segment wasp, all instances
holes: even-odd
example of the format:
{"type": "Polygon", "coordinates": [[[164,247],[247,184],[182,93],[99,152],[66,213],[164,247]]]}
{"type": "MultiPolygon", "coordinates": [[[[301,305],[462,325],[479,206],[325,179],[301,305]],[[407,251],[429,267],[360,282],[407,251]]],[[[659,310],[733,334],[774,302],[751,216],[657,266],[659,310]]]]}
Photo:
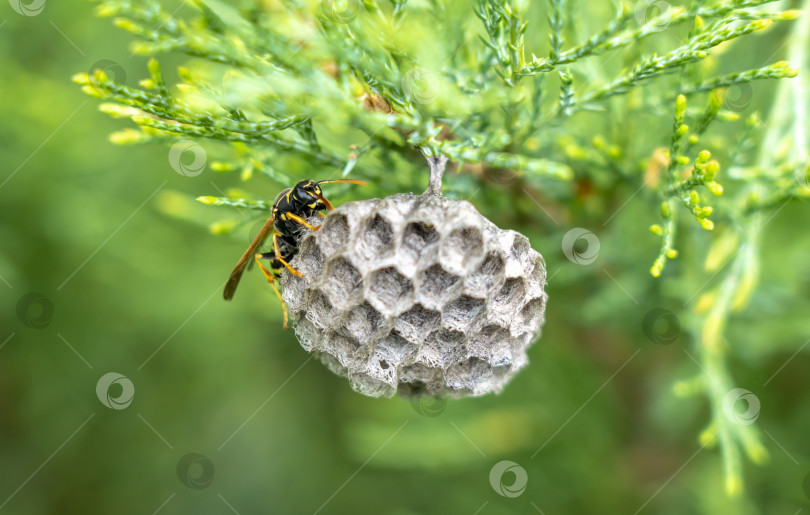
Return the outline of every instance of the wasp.
{"type": "Polygon", "coordinates": [[[335,183],[367,184],[359,180],[339,179],[321,181],[303,180],[292,187],[284,190],[276,197],[273,203],[270,216],[261,229],[259,233],[242,256],[231,273],[224,289],[224,297],[227,301],[232,299],[241,278],[251,259],[255,261],[282,303],[284,322],[284,328],[287,328],[288,317],[285,303],[275,283],[284,268],[297,277],[302,277],[301,273],[289,264],[298,251],[304,229],[315,231],[320,227],[311,225],[307,220],[317,214],[324,217],[323,211],[335,209],[323,195],[319,185],[335,183]],[[257,251],[270,235],[272,235],[272,250],[264,253],[257,251]],[[270,260],[269,269],[262,264],[261,259],[270,260]]]}

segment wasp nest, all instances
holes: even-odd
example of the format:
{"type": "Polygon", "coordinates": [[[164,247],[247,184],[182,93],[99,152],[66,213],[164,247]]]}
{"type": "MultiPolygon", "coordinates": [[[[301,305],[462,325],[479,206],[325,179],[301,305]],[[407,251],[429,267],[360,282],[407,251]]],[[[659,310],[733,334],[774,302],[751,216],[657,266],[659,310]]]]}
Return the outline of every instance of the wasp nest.
{"type": "Polygon", "coordinates": [[[349,379],[354,390],[373,397],[389,397],[395,394],[459,397],[500,391],[513,375],[527,363],[526,350],[539,333],[546,302],[545,284],[546,274],[543,257],[532,249],[527,238],[516,232],[500,230],[469,203],[432,195],[399,194],[392,197],[345,203],[327,215],[319,230],[306,235],[292,265],[304,275],[301,279],[285,271],[282,276],[283,293],[297,337],[306,350],[314,353],[334,372],[349,379]]]}

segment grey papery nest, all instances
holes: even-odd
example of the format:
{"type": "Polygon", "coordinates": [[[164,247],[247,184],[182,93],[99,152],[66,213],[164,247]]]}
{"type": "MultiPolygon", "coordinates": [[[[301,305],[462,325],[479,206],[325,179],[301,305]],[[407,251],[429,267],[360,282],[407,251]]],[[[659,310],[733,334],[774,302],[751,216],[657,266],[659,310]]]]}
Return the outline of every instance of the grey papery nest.
{"type": "Polygon", "coordinates": [[[389,397],[395,394],[458,397],[498,392],[527,362],[526,350],[539,334],[547,299],[545,263],[541,255],[532,248],[526,237],[514,231],[499,229],[466,201],[455,201],[429,192],[422,195],[400,194],[386,198],[349,202],[338,207],[324,219],[316,218],[309,222],[322,224],[320,229],[304,236],[299,253],[291,263],[304,277],[296,277],[285,270],[282,274],[283,293],[297,337],[306,350],[313,353],[334,372],[349,379],[353,389],[367,396],[389,397]]]}

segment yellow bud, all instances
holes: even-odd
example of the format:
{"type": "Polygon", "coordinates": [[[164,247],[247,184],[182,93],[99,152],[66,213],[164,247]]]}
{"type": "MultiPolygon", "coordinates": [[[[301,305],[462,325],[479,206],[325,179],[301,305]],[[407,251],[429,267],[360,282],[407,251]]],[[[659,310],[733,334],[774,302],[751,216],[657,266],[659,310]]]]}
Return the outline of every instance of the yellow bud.
{"type": "Polygon", "coordinates": [[[210,196],[201,196],[196,198],[196,201],[200,202],[207,205],[214,205],[216,202],[216,197],[210,196]]]}
{"type": "Polygon", "coordinates": [[[103,103],[98,106],[99,111],[116,118],[128,118],[134,115],[140,115],[143,113],[136,108],[109,103],[103,103]]]}
{"type": "Polygon", "coordinates": [[[678,254],[678,251],[674,249],[669,249],[666,254],[669,259],[673,259],[677,258],[678,254]]]}
{"type": "Polygon", "coordinates": [[[660,225],[655,224],[649,227],[650,232],[659,236],[662,236],[664,233],[664,231],[660,225]]]}
{"type": "Polygon", "coordinates": [[[716,270],[722,265],[725,264],[732,255],[739,247],[739,234],[734,231],[723,231],[717,237],[707,253],[705,264],[705,271],[712,272],[716,270]]]}
{"type": "Polygon", "coordinates": [[[723,121],[733,122],[739,120],[740,116],[739,114],[729,111],[721,111],[717,114],[717,118],[723,121]]]}
{"type": "Polygon", "coordinates": [[[726,478],[725,485],[726,492],[729,497],[739,497],[743,490],[743,484],[741,479],[738,474],[734,473],[726,478]]]}
{"type": "Polygon", "coordinates": [[[215,161],[217,162],[212,162],[210,166],[213,171],[223,173],[221,172],[226,172],[230,171],[234,168],[231,163],[223,162],[215,161]]]}
{"type": "Polygon", "coordinates": [[[695,313],[699,315],[707,312],[711,308],[715,301],[716,297],[716,291],[710,291],[712,292],[705,293],[701,295],[696,304],[694,309],[695,313]]]}
{"type": "Polygon", "coordinates": [[[682,94],[680,94],[676,99],[676,111],[683,113],[686,107],[686,97],[682,94]]]}
{"type": "Polygon", "coordinates": [[[120,145],[133,144],[139,143],[148,139],[149,138],[140,131],[133,129],[127,129],[110,134],[108,138],[111,143],[120,145]]]}
{"type": "Polygon", "coordinates": [[[721,196],[723,193],[723,186],[718,183],[714,182],[710,184],[709,183],[708,188],[711,193],[716,196],[721,196]]]}
{"type": "Polygon", "coordinates": [[[702,392],[705,386],[705,382],[703,376],[697,376],[693,378],[676,382],[673,386],[673,393],[679,397],[685,397],[697,395],[702,392]]]}
{"type": "Polygon", "coordinates": [[[799,68],[789,67],[784,70],[783,77],[789,78],[793,78],[797,76],[799,72],[799,68]]]}
{"type": "Polygon", "coordinates": [[[699,442],[705,447],[712,447],[716,444],[717,440],[717,428],[715,424],[712,424],[699,434],[699,442]]]}
{"type": "Polygon", "coordinates": [[[701,334],[702,339],[702,343],[707,352],[714,354],[719,353],[724,346],[724,343],[722,334],[724,325],[724,321],[710,313],[706,318],[701,334]]]}
{"type": "Polygon", "coordinates": [[[755,30],[762,30],[771,26],[773,22],[773,20],[769,19],[761,19],[763,20],[758,20],[753,22],[750,24],[753,28],[755,30]]]}
{"type": "Polygon", "coordinates": [[[117,14],[119,10],[117,6],[109,3],[105,3],[100,5],[96,7],[95,12],[98,17],[108,17],[117,14]]]}
{"type": "Polygon", "coordinates": [[[148,63],[148,69],[149,71],[152,76],[159,76],[161,73],[161,67],[159,61],[153,58],[151,58],[148,63]]]}
{"type": "Polygon", "coordinates": [[[134,23],[130,20],[123,18],[117,18],[112,22],[115,26],[124,30],[131,32],[137,31],[139,27],[134,23]]]}
{"type": "Polygon", "coordinates": [[[84,85],[86,86],[82,86],[81,90],[86,94],[92,97],[102,99],[103,95],[100,91],[93,87],[88,85],[84,85]]]}
{"type": "Polygon", "coordinates": [[[74,74],[71,78],[72,82],[73,82],[80,85],[88,85],[89,83],[89,77],[87,73],[76,73],[78,74],[74,74]]]}
{"type": "Polygon", "coordinates": [[[799,18],[803,14],[801,10],[788,10],[781,13],[780,18],[783,20],[793,20],[799,18]]]}
{"type": "Polygon", "coordinates": [[[565,147],[564,151],[568,157],[574,160],[583,160],[587,157],[587,153],[585,149],[577,145],[573,144],[570,144],[565,147]]]}
{"type": "Polygon", "coordinates": [[[710,219],[706,218],[700,218],[699,220],[702,227],[707,230],[711,231],[714,227],[714,224],[710,219]]]}
{"type": "Polygon", "coordinates": [[[219,235],[224,234],[230,233],[233,229],[235,224],[231,221],[213,222],[209,227],[209,231],[213,234],[219,235]]]}
{"type": "Polygon", "coordinates": [[[769,454],[766,448],[757,441],[746,441],[745,449],[748,456],[754,463],[758,464],[762,464],[766,463],[769,459],[769,454]]]}
{"type": "Polygon", "coordinates": [[[755,273],[746,273],[743,277],[736,291],[732,301],[731,311],[739,311],[746,306],[756,286],[757,278],[755,273]]]}

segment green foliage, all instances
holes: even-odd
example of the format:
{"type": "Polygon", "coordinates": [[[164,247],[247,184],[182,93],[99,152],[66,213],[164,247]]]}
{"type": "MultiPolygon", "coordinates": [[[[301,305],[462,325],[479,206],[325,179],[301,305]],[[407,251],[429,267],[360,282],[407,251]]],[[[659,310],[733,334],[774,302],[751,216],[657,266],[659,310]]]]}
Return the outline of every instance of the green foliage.
{"type": "MultiPolygon", "coordinates": [[[[350,175],[373,183],[369,195],[423,190],[427,180],[423,154],[448,156],[454,170],[444,182],[449,196],[463,197],[483,188],[480,203],[501,222],[528,225],[525,218],[542,216],[509,200],[522,191],[539,198],[570,225],[608,223],[637,193],[644,206],[637,218],[659,219],[649,230],[660,238],[659,251],[616,260],[629,275],[665,275],[665,265],[690,244],[711,248],[705,256],[689,248],[689,262],[672,272],[671,295],[685,305],[701,292],[695,313],[681,313],[702,368],[698,379],[676,383],[676,393],[706,395],[711,409],[710,424],[700,437],[702,445],[719,444],[724,459],[727,492],[738,495],[742,489],[740,452],[761,463],[767,454],[755,425],[734,424],[723,410],[723,398],[735,386],[729,368],[735,352],[726,335],[732,314],[745,308],[757,284],[763,227],[786,202],[807,197],[807,108],[797,67],[808,59],[799,28],[788,41],[791,64],[779,61],[741,70],[726,56],[731,48],[798,17],[798,11],[762,9],[768,0],[699,1],[666,10],[648,19],[645,10],[620,1],[615,13],[605,13],[603,2],[583,17],[584,2],[553,0],[546,6],[517,1],[348,2],[344,12],[325,2],[228,2],[195,0],[196,9],[179,18],[152,0],[110,0],[99,5],[98,12],[138,38],[131,49],[139,55],[185,54],[193,60],[177,70],[178,81],[169,84],[157,59],[149,60],[148,75],[136,88],[117,83],[100,70],[73,77],[87,94],[102,100],[105,113],[129,118],[139,127],[112,134],[113,143],[174,142],[188,139],[225,141],[229,146],[215,148],[220,160],[212,166],[217,172],[269,177],[279,189],[298,179],[350,175]],[[794,98],[771,104],[765,124],[756,113],[742,117],[727,91],[749,91],[755,81],[780,79],[776,98],[794,98]],[[502,191],[492,176],[514,177],[513,191],[502,191]],[[712,240],[696,234],[703,230],[719,232],[712,240]]],[[[207,204],[267,212],[269,201],[249,199],[244,192],[224,197],[200,197],[207,204]]]]}

